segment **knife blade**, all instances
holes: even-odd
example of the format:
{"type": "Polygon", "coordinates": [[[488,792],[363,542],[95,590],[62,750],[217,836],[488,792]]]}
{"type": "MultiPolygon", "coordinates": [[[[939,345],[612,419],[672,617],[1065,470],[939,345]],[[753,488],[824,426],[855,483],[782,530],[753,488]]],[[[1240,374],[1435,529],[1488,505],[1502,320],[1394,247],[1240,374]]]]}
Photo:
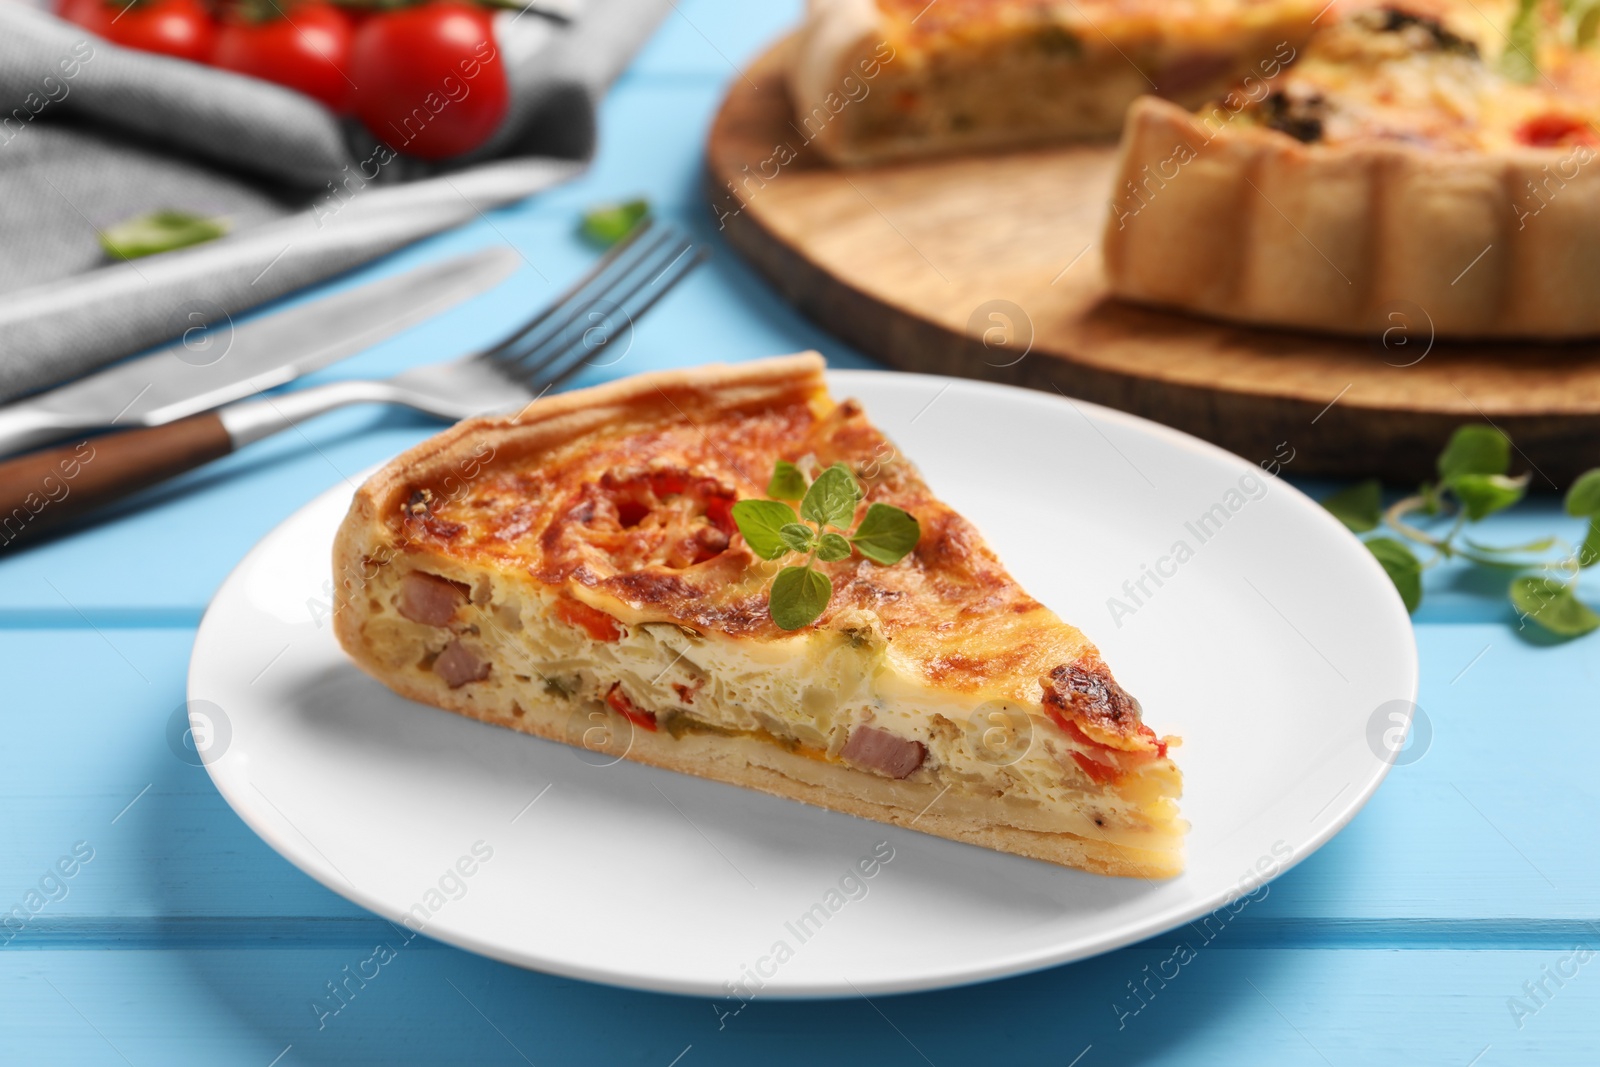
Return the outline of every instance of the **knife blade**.
{"type": "Polygon", "coordinates": [[[21,401],[0,408],[0,455],[26,450],[82,431],[159,425],[270,389],[361,351],[503,281],[521,264],[517,251],[505,246],[496,246],[380,280],[235,326],[194,326],[171,345],[21,401]]]}

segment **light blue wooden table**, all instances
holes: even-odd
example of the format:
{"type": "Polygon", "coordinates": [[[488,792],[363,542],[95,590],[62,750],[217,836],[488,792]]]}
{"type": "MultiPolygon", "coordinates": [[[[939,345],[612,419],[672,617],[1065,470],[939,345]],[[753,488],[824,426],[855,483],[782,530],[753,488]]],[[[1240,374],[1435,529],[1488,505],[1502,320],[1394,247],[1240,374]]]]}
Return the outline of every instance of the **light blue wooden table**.
{"type": "MultiPolygon", "coordinates": [[[[1446,1064],[1600,1064],[1600,961],[1574,948],[1600,950],[1600,793],[1593,764],[1600,731],[1600,636],[1556,646],[1518,633],[1511,610],[1459,572],[1432,572],[1417,627],[1431,744],[1421,759],[1396,768],[1371,805],[1335,841],[1278,881],[1165,986],[1143,983],[1182,931],[1075,966],[939,994],[803,1003],[759,1002],[721,1023],[710,1001],[615,990],[515,969],[422,939],[410,943],[337,1013],[320,1018],[314,1002],[394,931],[384,922],[312,882],[257,839],[221,801],[203,771],[176,758],[167,741],[198,619],[219,582],[257,539],[315,494],[434,431],[426,421],[370,408],[337,414],[235,456],[125,507],[116,522],[27,551],[0,553],[0,912],[43,901],[19,934],[0,933],[0,1064],[637,1064],[658,1067],[745,1063],[1016,1064],[1446,1064]],[[1129,984],[1155,990],[1135,1013],[1129,984]]],[[[639,193],[716,241],[699,189],[701,144],[715,105],[735,68],[796,17],[798,5],[684,0],[608,99],[599,160],[585,179],[431,241],[338,283],[350,284],[494,242],[515,244],[528,264],[511,283],[318,376],[376,375],[456,353],[493,338],[579,273],[593,255],[572,234],[586,204],[639,193]]],[[[871,365],[789,310],[726,249],[642,325],[626,358],[605,376],[818,347],[837,366],[871,365]]],[[[1573,525],[1547,497],[1492,525],[1506,541],[1573,525]]]]}

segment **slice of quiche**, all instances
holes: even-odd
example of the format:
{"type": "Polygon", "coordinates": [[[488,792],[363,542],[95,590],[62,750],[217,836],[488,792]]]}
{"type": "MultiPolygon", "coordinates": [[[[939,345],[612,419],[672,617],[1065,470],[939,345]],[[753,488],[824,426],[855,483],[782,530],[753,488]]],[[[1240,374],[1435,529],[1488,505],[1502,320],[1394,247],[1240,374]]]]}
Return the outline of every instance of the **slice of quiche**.
{"type": "Polygon", "coordinates": [[[1155,93],[1191,107],[1218,94],[1243,77],[1272,77],[1293,58],[1327,0],[1078,0],[1066,3],[1012,0],[811,0],[790,54],[789,88],[796,130],[835,162],[848,164],[1075,139],[1116,137],[1129,104],[1141,94],[1155,93]]]}
{"type": "Polygon", "coordinates": [[[1559,23],[1564,5],[1520,5],[1533,15],[1550,14],[1552,25],[1535,26],[1497,0],[1408,0],[1371,7],[1351,3],[1332,9],[1297,61],[1274,79],[1241,84],[1191,114],[1167,101],[1143,98],[1130,110],[1103,243],[1107,280],[1115,296],[1255,323],[1388,337],[1397,329],[1430,336],[1562,338],[1600,334],[1600,306],[1593,294],[1600,258],[1600,57],[1594,44],[1574,45],[1576,31],[1559,23]]]}
{"type": "Polygon", "coordinates": [[[1182,869],[1181,777],[1161,739],[1142,723],[1139,703],[1116,682],[1091,642],[1016,584],[972,525],[940,501],[855,402],[830,399],[818,355],[649,375],[539,400],[514,417],[468,420],[398,457],[360,488],[334,544],[337,638],[360,666],[401,695],[510,729],[982,846],[1106,874],[1169,877],[1182,869]],[[814,566],[831,580],[832,596],[814,623],[789,631],[774,623],[768,605],[778,566],[753,552],[732,516],[736,502],[763,498],[780,460],[805,472],[845,464],[861,489],[857,521],[876,503],[904,509],[921,529],[909,556],[886,566],[855,552],[814,566]]]}

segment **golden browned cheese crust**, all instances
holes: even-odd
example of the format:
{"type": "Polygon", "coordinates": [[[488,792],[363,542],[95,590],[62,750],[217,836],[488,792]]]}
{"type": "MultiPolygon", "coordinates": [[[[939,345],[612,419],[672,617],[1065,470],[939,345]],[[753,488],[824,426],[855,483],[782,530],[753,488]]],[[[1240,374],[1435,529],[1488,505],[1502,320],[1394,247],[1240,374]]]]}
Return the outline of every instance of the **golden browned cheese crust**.
{"type": "MultiPolygon", "coordinates": [[[[939,500],[854,401],[832,402],[818,373],[749,407],[721,406],[714,396],[675,396],[550,447],[509,454],[503,451],[458,488],[452,471],[420,470],[397,487],[398,505],[385,517],[395,537],[416,551],[520,571],[620,619],[670,622],[754,642],[786,638],[768,616],[768,588],[778,565],[760,560],[745,544],[728,514],[732,502],[765,496],[765,482],[776,461],[850,466],[865,491],[856,519],[874,502],[890,503],[916,516],[923,530],[919,545],[902,563],[885,568],[857,558],[817,565],[832,579],[834,595],[816,628],[845,630],[870,611],[898,662],[913,665],[931,686],[1037,704],[1050,671],[1070,664],[1082,677],[1110,676],[1084,636],[1026,593],[1005,570],[973,525],[939,500]]],[[[1133,716],[1086,716],[1082,725],[1100,739],[1144,748],[1154,743],[1133,716]]]]}

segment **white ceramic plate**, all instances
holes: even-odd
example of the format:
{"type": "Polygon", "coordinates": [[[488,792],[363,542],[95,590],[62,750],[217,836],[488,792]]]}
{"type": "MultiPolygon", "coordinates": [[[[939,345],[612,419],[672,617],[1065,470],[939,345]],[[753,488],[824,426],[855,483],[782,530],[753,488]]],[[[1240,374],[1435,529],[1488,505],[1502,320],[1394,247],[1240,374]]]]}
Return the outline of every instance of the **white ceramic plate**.
{"type": "MultiPolygon", "coordinates": [[[[928,989],[1015,974],[1093,955],[1163,932],[1251,891],[1327,842],[1371,796],[1390,765],[1381,742],[1414,701],[1418,667],[1411,628],[1401,603],[1368,551],[1317,505],[1255,464],[1148,421],[1046,394],[960,380],[887,373],[833,372],[835,395],[855,395],[943,498],[975,522],[1028,590],[1088,633],[1158,732],[1180,734],[1189,835],[1187,874],[1163,883],[1092,876],[630,763],[597,767],[595,754],[498,729],[400,699],[358,671],[340,652],[327,621],[331,539],[351,497],[348,485],[326,492],[267,536],[226,580],[199,628],[190,674],[191,722],[211,733],[206,766],[227,801],[269,845],[333,891],[440,940],[522,966],[619,985],[700,995],[815,996],[928,989]]],[[[1275,457],[1293,473],[1292,440],[1275,457]]]]}

